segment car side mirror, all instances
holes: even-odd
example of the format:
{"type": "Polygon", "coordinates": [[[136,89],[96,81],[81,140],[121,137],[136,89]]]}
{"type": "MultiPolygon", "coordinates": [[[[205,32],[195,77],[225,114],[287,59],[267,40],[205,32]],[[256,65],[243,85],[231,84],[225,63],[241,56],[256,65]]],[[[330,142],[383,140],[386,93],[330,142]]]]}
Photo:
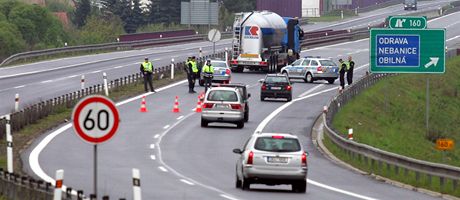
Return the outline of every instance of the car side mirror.
{"type": "Polygon", "coordinates": [[[244,152],[240,149],[236,148],[237,149],[233,149],[233,153],[237,154],[241,154],[244,152]]]}
{"type": "Polygon", "coordinates": [[[264,81],[264,79],[260,79],[259,82],[259,83],[263,83],[264,81]]]}

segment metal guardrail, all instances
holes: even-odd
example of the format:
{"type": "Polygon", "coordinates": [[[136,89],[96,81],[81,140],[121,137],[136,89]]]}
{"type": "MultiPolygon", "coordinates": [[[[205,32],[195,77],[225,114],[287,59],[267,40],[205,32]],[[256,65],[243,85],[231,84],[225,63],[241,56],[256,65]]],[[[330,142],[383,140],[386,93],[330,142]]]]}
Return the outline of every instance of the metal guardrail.
{"type": "MultiPolygon", "coordinates": [[[[331,140],[341,151],[345,152],[353,159],[358,159],[365,162],[366,165],[371,164],[371,171],[376,167],[381,170],[383,170],[383,164],[385,164],[388,170],[392,170],[392,166],[397,175],[408,177],[408,170],[415,172],[416,181],[419,182],[421,175],[425,175],[431,182],[431,177],[438,177],[439,179],[440,188],[444,188],[448,180],[452,181],[453,191],[457,190],[460,179],[460,167],[453,166],[420,160],[389,152],[364,144],[358,143],[354,141],[348,140],[344,137],[339,135],[331,126],[332,119],[336,113],[356,95],[373,85],[380,80],[390,75],[388,74],[372,74],[364,77],[348,88],[344,90],[342,94],[336,96],[327,104],[328,112],[322,115],[326,134],[331,140]],[[399,169],[404,170],[404,173],[399,174],[399,169]]],[[[452,56],[457,55],[458,49],[453,49],[447,54],[452,56]]]]}
{"type": "MultiPolygon", "coordinates": [[[[32,51],[20,53],[12,55],[4,60],[0,64],[2,66],[21,59],[27,59],[42,56],[46,56],[64,53],[76,52],[89,51],[100,50],[117,49],[121,49],[125,50],[143,46],[149,46],[169,44],[187,42],[201,40],[206,40],[208,34],[198,34],[200,35],[184,36],[165,38],[161,38],[145,40],[138,41],[124,42],[119,42],[99,44],[89,45],[72,46],[66,47],[32,51]]],[[[225,32],[227,33],[222,33],[222,37],[229,37],[232,33],[225,32]]]]}

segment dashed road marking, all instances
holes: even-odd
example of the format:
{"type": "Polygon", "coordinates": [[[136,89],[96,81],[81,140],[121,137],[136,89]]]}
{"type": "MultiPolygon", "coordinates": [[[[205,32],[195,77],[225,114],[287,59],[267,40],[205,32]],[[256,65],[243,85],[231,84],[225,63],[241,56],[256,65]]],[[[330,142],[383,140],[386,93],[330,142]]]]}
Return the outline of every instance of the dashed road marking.
{"type": "Polygon", "coordinates": [[[176,119],[178,120],[182,119],[184,116],[180,116],[176,119]]]}
{"type": "Polygon", "coordinates": [[[161,166],[157,168],[164,172],[168,172],[168,170],[162,166],[161,166]]]}
{"type": "Polygon", "coordinates": [[[41,83],[48,83],[54,81],[52,80],[48,80],[40,82],[41,83]]]}
{"type": "Polygon", "coordinates": [[[121,68],[126,66],[117,66],[112,68],[116,69],[121,68]]]}
{"type": "Polygon", "coordinates": [[[171,126],[169,125],[167,125],[163,127],[163,129],[167,129],[171,126]]]}
{"type": "Polygon", "coordinates": [[[157,134],[153,137],[156,139],[161,136],[159,135],[161,134],[157,134]]]}
{"type": "Polygon", "coordinates": [[[150,149],[154,149],[155,148],[155,144],[151,144],[150,147],[150,149]]]}
{"type": "Polygon", "coordinates": [[[180,181],[189,185],[195,185],[195,184],[191,182],[184,179],[180,179],[180,181]]]}
{"type": "Polygon", "coordinates": [[[73,75],[71,76],[66,77],[68,78],[73,78],[79,76],[77,75],[73,75]]]}
{"type": "Polygon", "coordinates": [[[103,70],[97,70],[89,73],[93,73],[92,74],[101,72],[103,70]]]}
{"type": "Polygon", "coordinates": [[[156,160],[156,156],[155,155],[151,155],[150,157],[152,160],[156,160]]]}
{"type": "Polygon", "coordinates": [[[17,89],[25,87],[27,85],[22,85],[14,87],[14,89],[17,89]]]}

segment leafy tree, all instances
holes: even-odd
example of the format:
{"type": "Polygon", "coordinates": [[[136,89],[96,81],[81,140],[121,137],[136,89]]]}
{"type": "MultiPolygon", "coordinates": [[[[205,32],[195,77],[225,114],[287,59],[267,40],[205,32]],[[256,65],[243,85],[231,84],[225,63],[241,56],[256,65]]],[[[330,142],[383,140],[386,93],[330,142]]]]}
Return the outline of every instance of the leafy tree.
{"type": "Polygon", "coordinates": [[[226,9],[227,8],[230,12],[234,13],[241,12],[247,12],[252,11],[256,9],[256,0],[223,0],[223,3],[226,9]]]}
{"type": "Polygon", "coordinates": [[[0,21],[6,21],[7,20],[6,16],[2,13],[0,13],[0,21]]]}
{"type": "Polygon", "coordinates": [[[76,8],[74,15],[74,23],[77,27],[81,27],[85,25],[87,16],[90,14],[91,10],[91,4],[90,0],[80,0],[77,5],[76,8]]]}
{"type": "Polygon", "coordinates": [[[79,41],[83,44],[93,44],[100,43],[115,42],[117,37],[124,33],[123,28],[123,23],[119,17],[113,15],[108,18],[104,18],[100,16],[89,16],[88,19],[87,24],[80,29],[79,33],[80,36],[79,41]]]}
{"type": "Polygon", "coordinates": [[[23,40],[21,36],[21,32],[18,30],[16,26],[6,21],[0,21],[0,27],[2,27],[0,30],[0,59],[4,59],[10,55],[20,52],[24,50],[26,45],[24,40],[23,40]]]}
{"type": "Polygon", "coordinates": [[[18,5],[23,3],[21,3],[15,0],[0,0],[0,13],[2,13],[6,16],[9,16],[9,14],[12,8],[16,7],[18,5]]]}
{"type": "Polygon", "coordinates": [[[154,23],[154,24],[159,23],[160,23],[161,14],[160,11],[160,0],[151,0],[151,4],[148,5],[148,11],[147,18],[147,22],[151,24],[154,23]]]}
{"type": "Polygon", "coordinates": [[[136,28],[136,29],[141,26],[144,25],[144,18],[141,7],[140,0],[132,0],[134,1],[132,13],[132,21],[136,28]]]}

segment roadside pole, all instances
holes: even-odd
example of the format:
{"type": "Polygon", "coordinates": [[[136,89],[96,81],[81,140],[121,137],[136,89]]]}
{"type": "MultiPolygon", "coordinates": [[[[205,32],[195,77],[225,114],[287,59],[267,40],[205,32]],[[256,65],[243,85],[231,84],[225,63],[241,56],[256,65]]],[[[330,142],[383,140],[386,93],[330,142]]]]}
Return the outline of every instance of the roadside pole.
{"type": "Polygon", "coordinates": [[[171,61],[171,78],[173,81],[174,77],[174,58],[172,58],[171,61]]]}
{"type": "Polygon", "coordinates": [[[141,195],[140,178],[140,173],[139,169],[134,168],[132,169],[133,187],[133,200],[141,200],[141,195]]]}
{"type": "Polygon", "coordinates": [[[81,77],[81,90],[84,90],[85,88],[85,77],[83,74],[81,77]]]}
{"type": "Polygon", "coordinates": [[[15,95],[15,112],[18,112],[19,110],[19,95],[17,92],[15,95]]]}
{"type": "Polygon", "coordinates": [[[62,200],[62,189],[64,174],[64,170],[61,169],[56,171],[56,175],[55,177],[56,179],[54,193],[53,200],[62,200]]]}
{"type": "Polygon", "coordinates": [[[9,173],[13,173],[13,138],[11,132],[11,120],[10,115],[6,115],[5,117],[6,121],[6,131],[7,149],[7,169],[9,173]]]}
{"type": "Polygon", "coordinates": [[[96,143],[92,146],[94,146],[94,155],[93,153],[94,157],[93,155],[94,161],[93,161],[94,163],[94,176],[93,183],[94,191],[93,189],[94,193],[94,195],[97,199],[97,143],[96,143]]]}
{"type": "Polygon", "coordinates": [[[108,98],[109,94],[107,79],[107,75],[104,71],[103,76],[103,81],[105,94],[108,98]]]}
{"type": "Polygon", "coordinates": [[[199,57],[201,58],[203,56],[202,53],[202,47],[200,47],[199,50],[199,57]]]}

